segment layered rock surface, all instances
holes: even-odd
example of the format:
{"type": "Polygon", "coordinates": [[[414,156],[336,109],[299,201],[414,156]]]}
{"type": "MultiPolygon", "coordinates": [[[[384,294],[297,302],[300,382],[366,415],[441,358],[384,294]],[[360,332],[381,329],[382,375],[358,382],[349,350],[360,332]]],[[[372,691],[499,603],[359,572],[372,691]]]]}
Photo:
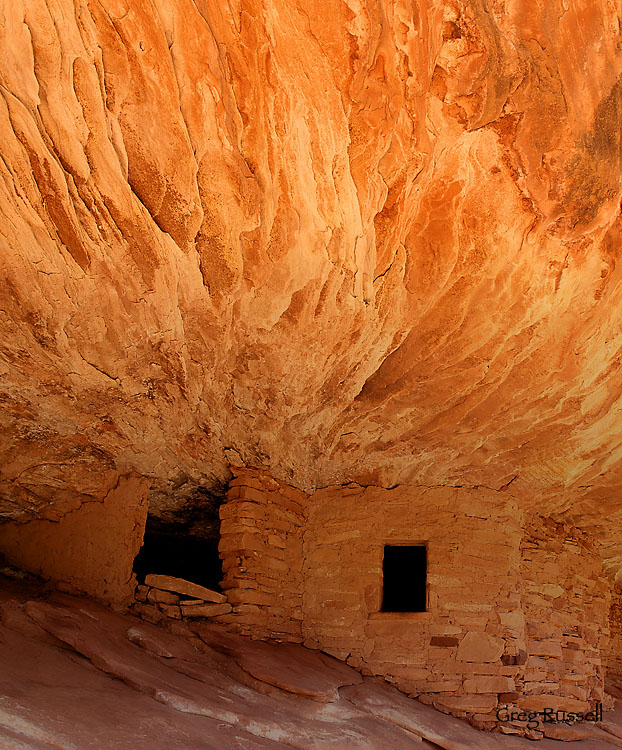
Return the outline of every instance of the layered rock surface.
{"type": "Polygon", "coordinates": [[[151,481],[154,512],[184,502],[198,486],[210,487],[228,479],[227,465],[270,466],[275,477],[306,490],[335,483],[504,486],[522,501],[597,529],[614,573],[619,564],[612,524],[618,518],[622,441],[617,423],[620,411],[620,144],[622,41],[616,5],[605,2],[415,2],[192,0],[17,0],[0,4],[0,401],[0,517],[56,521],[85,502],[99,501],[133,470],[151,481]]]}
{"type": "MultiPolygon", "coordinates": [[[[440,748],[446,750],[527,750],[531,741],[502,735],[483,734],[463,723],[409,699],[384,683],[362,677],[354,670],[322,654],[298,646],[258,643],[229,633],[216,625],[172,626],[168,631],[112,611],[87,599],[56,595],[46,600],[38,587],[22,583],[16,588],[0,578],[0,684],[2,695],[0,710],[0,745],[7,750],[42,750],[49,748],[88,750],[119,748],[246,750],[293,748],[320,750],[440,748]]],[[[578,750],[604,750],[622,745],[619,714],[615,713],[600,727],[575,727],[578,750]]],[[[545,738],[538,746],[542,750],[554,750],[560,745],[545,738]]]]}

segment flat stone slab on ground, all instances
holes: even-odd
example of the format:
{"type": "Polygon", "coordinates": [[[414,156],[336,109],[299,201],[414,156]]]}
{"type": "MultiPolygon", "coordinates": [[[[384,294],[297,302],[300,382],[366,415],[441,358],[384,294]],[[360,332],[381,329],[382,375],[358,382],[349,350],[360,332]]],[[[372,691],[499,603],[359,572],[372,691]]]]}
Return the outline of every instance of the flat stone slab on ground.
{"type": "Polygon", "coordinates": [[[194,598],[217,603],[223,603],[227,601],[227,597],[220,593],[184,579],[158,574],[148,574],[145,579],[145,585],[159,589],[185,595],[194,598]]]}
{"type": "Polygon", "coordinates": [[[147,591],[147,600],[152,603],[173,604],[178,604],[181,596],[171,591],[152,588],[147,591]]]}

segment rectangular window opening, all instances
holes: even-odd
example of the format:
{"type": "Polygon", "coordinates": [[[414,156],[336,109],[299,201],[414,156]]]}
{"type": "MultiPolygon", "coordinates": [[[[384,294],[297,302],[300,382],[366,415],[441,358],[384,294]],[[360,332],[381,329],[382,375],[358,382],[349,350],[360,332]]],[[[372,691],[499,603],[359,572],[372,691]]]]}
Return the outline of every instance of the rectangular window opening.
{"type": "Polygon", "coordinates": [[[425,545],[384,545],[383,570],[382,612],[427,612],[427,549],[425,545]]]}

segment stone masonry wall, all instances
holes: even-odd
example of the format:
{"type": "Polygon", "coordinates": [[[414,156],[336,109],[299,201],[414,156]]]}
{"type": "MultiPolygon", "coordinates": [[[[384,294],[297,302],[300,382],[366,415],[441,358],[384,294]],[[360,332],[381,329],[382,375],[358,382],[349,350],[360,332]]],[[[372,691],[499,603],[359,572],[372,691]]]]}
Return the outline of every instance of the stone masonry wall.
{"type": "MultiPolygon", "coordinates": [[[[493,726],[500,695],[512,697],[520,668],[518,655],[525,636],[522,624],[513,622],[514,613],[521,607],[518,588],[520,516],[501,494],[485,490],[403,487],[390,490],[355,487],[322,490],[311,497],[305,544],[304,644],[310,647],[323,649],[367,673],[382,675],[407,693],[450,713],[471,718],[483,726],[493,726]],[[428,611],[421,613],[380,613],[384,544],[426,542],[428,550],[428,611]]],[[[408,571],[404,571],[404,585],[408,585],[408,571]]]]}
{"type": "MultiPolygon", "coordinates": [[[[599,657],[607,631],[608,588],[597,551],[579,530],[539,518],[525,519],[508,494],[482,488],[400,486],[392,490],[354,485],[320,490],[309,498],[260,472],[242,472],[232,481],[227,503],[221,508],[223,586],[234,612],[217,618],[254,637],[296,641],[332,654],[365,672],[382,676],[410,695],[485,728],[498,727],[497,710],[504,705],[534,710],[551,707],[570,711],[586,709],[603,698],[603,668],[599,657]],[[386,544],[425,544],[427,548],[427,611],[416,613],[381,613],[383,552],[386,544]]],[[[520,733],[525,727],[507,725],[503,731],[520,733]]],[[[409,584],[409,571],[404,571],[404,586],[409,584]]]]}
{"type": "Polygon", "coordinates": [[[575,699],[574,710],[582,710],[604,700],[604,668],[600,656],[608,641],[609,582],[603,577],[601,560],[591,540],[577,529],[548,519],[534,518],[526,524],[521,546],[521,565],[522,603],[526,626],[526,644],[527,659],[521,681],[521,707],[538,710],[544,705],[553,707],[563,699],[568,711],[574,709],[567,699],[575,699]]]}
{"type": "Polygon", "coordinates": [[[259,471],[246,470],[237,474],[230,484],[226,503],[220,508],[221,526],[220,555],[223,561],[223,576],[222,587],[234,612],[216,619],[233,625],[239,632],[258,638],[270,638],[285,641],[302,642],[302,537],[305,514],[305,495],[259,471]]]}
{"type": "Polygon", "coordinates": [[[606,645],[605,655],[606,665],[606,681],[607,691],[616,697],[622,698],[622,594],[616,590],[612,595],[610,604],[609,615],[609,638],[606,645]]]}

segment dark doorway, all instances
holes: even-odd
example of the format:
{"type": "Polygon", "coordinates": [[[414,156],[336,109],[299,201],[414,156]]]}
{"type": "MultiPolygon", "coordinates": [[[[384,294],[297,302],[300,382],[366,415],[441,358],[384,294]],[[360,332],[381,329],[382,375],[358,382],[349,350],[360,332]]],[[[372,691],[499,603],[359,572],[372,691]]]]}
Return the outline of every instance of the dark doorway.
{"type": "Polygon", "coordinates": [[[140,584],[147,574],[162,574],[182,578],[220,592],[222,565],[218,549],[220,534],[219,508],[225,499],[224,491],[206,490],[199,488],[173,511],[158,512],[157,505],[147,517],[143,544],[134,562],[133,568],[140,584]]]}
{"type": "Polygon", "coordinates": [[[134,562],[134,571],[142,584],[146,575],[151,573],[167,575],[185,579],[207,587],[213,590],[219,591],[222,577],[222,564],[218,554],[218,540],[211,540],[174,530],[150,529],[146,527],[144,543],[134,562]]]}
{"type": "Polygon", "coordinates": [[[425,545],[385,545],[383,561],[383,585],[382,612],[425,612],[427,608],[427,550],[425,545]]]}

